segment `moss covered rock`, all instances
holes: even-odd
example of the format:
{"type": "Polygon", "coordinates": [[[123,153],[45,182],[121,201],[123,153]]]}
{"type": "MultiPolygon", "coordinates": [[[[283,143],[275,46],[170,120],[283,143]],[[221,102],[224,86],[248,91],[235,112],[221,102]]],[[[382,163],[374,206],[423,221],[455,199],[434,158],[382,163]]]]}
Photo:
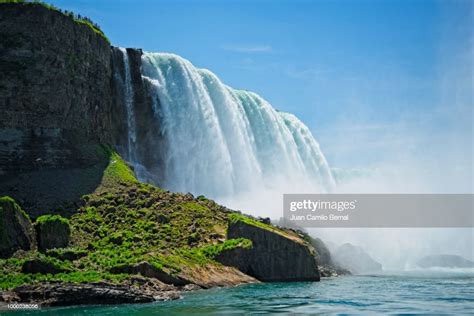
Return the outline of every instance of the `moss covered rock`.
{"type": "Polygon", "coordinates": [[[70,238],[70,232],[69,221],[59,215],[43,215],[36,220],[35,225],[37,235],[38,245],[38,249],[41,251],[45,251],[49,249],[59,248],[63,248],[68,246],[70,238]]]}
{"type": "Polygon", "coordinates": [[[32,274],[40,273],[41,274],[55,274],[68,271],[69,269],[68,264],[63,261],[53,258],[41,255],[37,257],[30,260],[26,260],[23,264],[21,270],[23,273],[32,274]]]}
{"type": "Polygon", "coordinates": [[[0,258],[6,258],[11,256],[15,252],[20,249],[27,250],[31,249],[34,242],[34,234],[31,222],[28,216],[11,197],[2,197],[0,200],[0,258]]]}
{"type": "Polygon", "coordinates": [[[47,251],[46,250],[46,255],[52,257],[56,258],[60,260],[67,260],[72,261],[77,260],[83,257],[87,256],[87,251],[83,249],[51,249],[47,251]]]}
{"type": "Polygon", "coordinates": [[[157,279],[164,283],[169,284],[180,286],[192,283],[178,276],[173,276],[172,274],[160,269],[153,265],[147,262],[141,262],[134,265],[127,264],[120,266],[114,267],[111,269],[111,273],[118,274],[140,274],[146,277],[153,278],[157,279]]]}

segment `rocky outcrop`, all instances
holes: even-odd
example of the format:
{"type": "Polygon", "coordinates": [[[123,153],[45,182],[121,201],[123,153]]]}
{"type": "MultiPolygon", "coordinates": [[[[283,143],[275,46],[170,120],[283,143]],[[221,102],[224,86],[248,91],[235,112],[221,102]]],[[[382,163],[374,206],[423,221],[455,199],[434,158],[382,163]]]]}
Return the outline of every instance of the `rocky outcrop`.
{"type": "Polygon", "coordinates": [[[43,274],[55,274],[63,272],[67,271],[66,270],[57,265],[50,261],[43,260],[39,258],[35,258],[37,259],[28,260],[23,263],[21,271],[24,273],[30,274],[34,274],[38,273],[43,274]]]}
{"type": "Polygon", "coordinates": [[[27,250],[31,249],[33,247],[35,240],[33,227],[28,216],[15,202],[11,197],[2,197],[0,200],[0,258],[10,257],[14,252],[20,249],[27,250]]]}
{"type": "Polygon", "coordinates": [[[418,267],[425,268],[437,267],[452,268],[474,268],[474,262],[473,262],[462,257],[457,255],[450,255],[442,254],[440,255],[432,255],[426,256],[422,258],[416,263],[418,267]]]}
{"type": "Polygon", "coordinates": [[[349,270],[343,268],[334,263],[330,252],[323,240],[319,238],[314,238],[307,235],[310,243],[316,250],[316,258],[318,265],[319,270],[322,277],[335,277],[341,275],[347,275],[351,274],[349,270]]]}
{"type": "Polygon", "coordinates": [[[334,263],[332,259],[331,252],[324,241],[319,238],[310,236],[303,228],[297,225],[293,222],[282,217],[274,223],[279,227],[284,227],[284,229],[292,231],[303,239],[311,244],[315,250],[315,255],[321,277],[335,277],[343,275],[349,275],[351,274],[349,270],[345,269],[334,263]]]}
{"type": "Polygon", "coordinates": [[[114,304],[141,303],[170,300],[181,298],[179,293],[175,288],[164,287],[157,282],[143,280],[138,284],[113,284],[104,282],[96,283],[77,284],[69,283],[45,283],[33,285],[26,285],[17,287],[14,291],[1,293],[0,298],[0,308],[3,300],[4,303],[12,303],[16,302],[37,304],[41,306],[60,306],[90,304],[114,304]]]}
{"type": "Polygon", "coordinates": [[[198,288],[206,288],[228,286],[233,286],[246,283],[255,283],[259,281],[231,267],[226,267],[209,264],[205,266],[191,266],[183,267],[181,272],[176,275],[158,268],[147,262],[142,262],[137,264],[114,267],[109,272],[114,273],[139,274],[145,277],[156,279],[163,283],[178,286],[182,286],[194,284],[198,286],[198,288]]]}
{"type": "Polygon", "coordinates": [[[147,262],[143,262],[135,264],[119,266],[111,268],[110,272],[116,274],[122,273],[131,274],[139,274],[146,277],[158,279],[160,281],[164,283],[178,286],[182,286],[190,283],[192,283],[178,276],[174,276],[170,273],[158,268],[147,262]]]}
{"type": "Polygon", "coordinates": [[[221,266],[213,264],[209,264],[205,266],[190,266],[184,267],[182,272],[179,274],[180,278],[185,279],[190,283],[206,289],[216,287],[227,287],[250,283],[258,283],[259,281],[253,277],[245,274],[233,267],[225,266],[221,266]]]}
{"type": "Polygon", "coordinates": [[[255,224],[249,221],[235,220],[228,225],[227,238],[245,238],[251,240],[253,245],[251,249],[236,248],[222,253],[216,257],[216,260],[226,265],[235,267],[244,273],[256,278],[261,281],[273,282],[274,281],[320,281],[320,276],[315,257],[314,249],[306,242],[300,238],[286,233],[268,225],[262,224],[255,224]]]}
{"type": "Polygon", "coordinates": [[[349,270],[353,274],[362,274],[369,273],[378,272],[382,271],[382,265],[376,261],[368,254],[361,248],[348,243],[346,243],[337,248],[333,254],[334,262],[343,268],[349,270]]]}
{"type": "Polygon", "coordinates": [[[38,249],[41,251],[45,251],[49,249],[59,248],[63,248],[67,247],[70,239],[70,229],[68,220],[58,215],[43,215],[38,218],[35,223],[35,227],[37,235],[38,249]]]}

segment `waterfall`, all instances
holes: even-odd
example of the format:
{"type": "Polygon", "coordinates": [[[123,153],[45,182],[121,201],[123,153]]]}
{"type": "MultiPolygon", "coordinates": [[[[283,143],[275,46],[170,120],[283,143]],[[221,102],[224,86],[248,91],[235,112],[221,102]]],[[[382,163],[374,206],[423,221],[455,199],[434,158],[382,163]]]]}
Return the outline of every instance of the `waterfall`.
{"type": "Polygon", "coordinates": [[[280,186],[291,188],[303,186],[317,187],[324,191],[330,191],[334,183],[328,164],[315,139],[307,127],[293,115],[275,110],[269,103],[255,93],[233,89],[225,85],[210,71],[196,68],[188,61],[176,55],[163,53],[143,53],[142,58],[142,77],[150,84],[153,110],[155,119],[159,121],[161,131],[156,137],[164,138],[168,144],[167,149],[157,148],[163,158],[164,183],[159,184],[169,190],[208,195],[214,198],[232,196],[265,188],[280,186]]]}
{"type": "Polygon", "coordinates": [[[136,153],[135,149],[136,139],[136,128],[134,108],[134,95],[131,77],[130,65],[127,50],[124,48],[119,48],[122,53],[123,58],[124,74],[122,79],[123,81],[123,85],[124,101],[126,110],[127,118],[127,145],[128,159],[133,165],[136,160],[136,153]]]}

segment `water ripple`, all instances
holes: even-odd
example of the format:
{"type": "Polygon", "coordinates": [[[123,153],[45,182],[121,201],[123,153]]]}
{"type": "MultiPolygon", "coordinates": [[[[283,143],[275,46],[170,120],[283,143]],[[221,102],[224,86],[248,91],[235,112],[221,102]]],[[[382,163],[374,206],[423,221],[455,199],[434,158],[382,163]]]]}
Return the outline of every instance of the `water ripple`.
{"type": "Polygon", "coordinates": [[[283,314],[358,313],[435,313],[474,314],[474,278],[470,276],[463,278],[438,278],[386,275],[384,276],[358,276],[324,279],[320,282],[250,284],[233,288],[199,291],[184,294],[184,299],[174,301],[140,305],[135,305],[56,308],[33,311],[28,314],[55,315],[109,315],[113,316],[130,315],[211,315],[246,314],[283,314]]]}

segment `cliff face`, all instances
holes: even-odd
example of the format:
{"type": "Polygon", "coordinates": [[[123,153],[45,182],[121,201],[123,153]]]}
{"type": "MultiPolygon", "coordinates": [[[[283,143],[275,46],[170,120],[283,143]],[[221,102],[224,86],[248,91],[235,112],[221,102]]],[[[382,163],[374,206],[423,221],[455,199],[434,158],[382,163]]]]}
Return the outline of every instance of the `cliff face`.
{"type": "Polygon", "coordinates": [[[2,4],[0,8],[0,65],[2,70],[0,74],[0,138],[0,174],[16,173],[40,168],[78,166],[89,165],[95,162],[92,146],[101,143],[110,143],[111,117],[113,106],[111,99],[111,81],[112,75],[110,46],[106,39],[96,33],[89,26],[77,22],[60,12],[37,5],[2,4]]]}
{"type": "MultiPolygon", "coordinates": [[[[26,211],[34,218],[42,214],[57,213],[69,216],[82,195],[93,192],[101,180],[105,161],[99,153],[99,145],[104,144],[120,147],[127,135],[126,113],[123,103],[123,90],[118,77],[123,73],[123,59],[115,54],[108,41],[88,25],[58,11],[38,4],[4,4],[0,5],[0,131],[0,194],[11,196],[21,203],[26,211]]],[[[134,79],[140,71],[140,64],[134,59],[134,79]]]]}
{"type": "Polygon", "coordinates": [[[124,158],[127,151],[127,132],[128,128],[126,118],[127,114],[124,96],[125,96],[125,69],[123,52],[118,47],[111,47],[111,54],[112,82],[112,92],[111,96],[112,100],[112,104],[114,104],[114,110],[112,114],[113,137],[116,147],[121,153],[124,158]]]}
{"type": "Polygon", "coordinates": [[[154,94],[150,90],[154,88],[149,82],[142,77],[142,49],[137,49],[127,48],[126,50],[114,47],[112,50],[112,67],[114,70],[114,85],[113,102],[116,108],[113,124],[115,133],[114,136],[114,144],[118,151],[129,161],[135,164],[135,171],[140,179],[148,180],[154,183],[163,183],[163,167],[164,163],[161,159],[160,151],[165,150],[166,142],[155,135],[160,135],[160,127],[155,117],[160,106],[160,100],[151,98],[154,94]],[[130,85],[131,98],[132,102],[131,115],[131,120],[127,121],[127,110],[126,84],[130,85]],[[128,62],[128,67],[130,82],[126,83],[127,73],[125,62],[128,62]]]}
{"type": "Polygon", "coordinates": [[[223,253],[218,256],[217,260],[223,264],[236,267],[241,271],[261,281],[320,281],[320,276],[313,248],[302,240],[293,236],[286,236],[273,230],[263,228],[241,220],[238,220],[228,225],[227,238],[246,238],[252,241],[253,248],[247,249],[237,248],[223,253]]]}

